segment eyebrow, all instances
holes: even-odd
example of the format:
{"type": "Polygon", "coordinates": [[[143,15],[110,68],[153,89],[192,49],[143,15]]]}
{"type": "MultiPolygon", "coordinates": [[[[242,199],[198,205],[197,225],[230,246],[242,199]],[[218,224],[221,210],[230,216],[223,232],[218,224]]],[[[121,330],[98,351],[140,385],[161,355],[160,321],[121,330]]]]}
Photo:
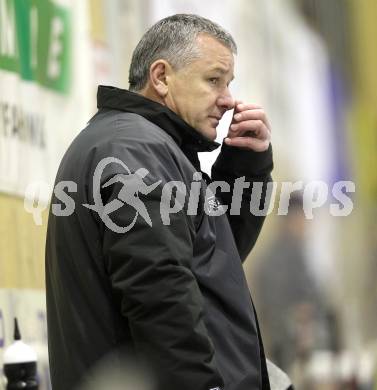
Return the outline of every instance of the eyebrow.
{"type": "MultiPolygon", "coordinates": [[[[214,67],[216,68],[212,68],[211,71],[214,72],[212,71],[217,71],[223,74],[227,73],[228,71],[226,69],[219,67],[214,67]]],[[[233,81],[235,77],[233,74],[230,81],[233,81]]]]}

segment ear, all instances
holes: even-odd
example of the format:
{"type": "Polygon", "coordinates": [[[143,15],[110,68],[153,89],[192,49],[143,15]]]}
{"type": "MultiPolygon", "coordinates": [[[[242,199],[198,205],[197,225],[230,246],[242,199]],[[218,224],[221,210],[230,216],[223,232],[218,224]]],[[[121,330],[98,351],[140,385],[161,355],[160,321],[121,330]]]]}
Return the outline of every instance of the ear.
{"type": "Polygon", "coordinates": [[[162,99],[165,98],[168,92],[168,81],[169,75],[172,69],[169,63],[165,60],[159,59],[154,62],[150,67],[149,78],[150,76],[150,85],[154,90],[162,99]]]}

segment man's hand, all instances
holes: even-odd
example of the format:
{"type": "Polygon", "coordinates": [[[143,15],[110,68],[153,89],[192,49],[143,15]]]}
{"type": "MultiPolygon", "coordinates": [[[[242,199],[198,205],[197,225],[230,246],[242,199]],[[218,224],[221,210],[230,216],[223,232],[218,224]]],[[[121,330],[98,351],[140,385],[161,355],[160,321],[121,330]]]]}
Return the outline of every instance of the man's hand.
{"type": "Polygon", "coordinates": [[[265,113],[261,106],[253,104],[244,104],[240,101],[236,101],[233,115],[233,119],[228,132],[227,138],[223,141],[228,145],[244,149],[248,149],[259,152],[262,152],[268,149],[271,137],[271,128],[265,113]]]}

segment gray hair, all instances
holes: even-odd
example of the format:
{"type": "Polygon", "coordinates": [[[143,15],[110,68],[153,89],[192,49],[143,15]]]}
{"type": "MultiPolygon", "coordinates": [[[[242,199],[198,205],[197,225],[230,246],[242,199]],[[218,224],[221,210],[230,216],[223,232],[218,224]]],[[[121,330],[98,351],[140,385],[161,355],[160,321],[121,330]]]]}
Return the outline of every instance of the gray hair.
{"type": "Polygon", "coordinates": [[[232,36],[219,25],[207,19],[197,15],[191,14],[176,14],[163,19],[154,24],[143,36],[133,52],[129,73],[129,89],[133,91],[140,91],[147,83],[149,76],[149,70],[152,63],[159,59],[164,59],[175,69],[182,68],[200,56],[196,43],[197,34],[204,33],[210,35],[219,41],[227,47],[235,54],[237,53],[237,46],[232,36]]]}

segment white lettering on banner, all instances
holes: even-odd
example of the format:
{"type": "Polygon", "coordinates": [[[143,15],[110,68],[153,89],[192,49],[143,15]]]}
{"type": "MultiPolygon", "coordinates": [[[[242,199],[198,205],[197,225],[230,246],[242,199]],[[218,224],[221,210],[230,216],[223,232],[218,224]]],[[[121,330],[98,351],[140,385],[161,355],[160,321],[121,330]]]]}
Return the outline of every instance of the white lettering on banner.
{"type": "Polygon", "coordinates": [[[11,57],[15,57],[16,53],[16,34],[15,17],[15,13],[14,2],[9,2],[6,0],[0,0],[0,54],[4,56],[11,57]],[[8,9],[8,4],[12,6],[8,9]]]}
{"type": "Polygon", "coordinates": [[[63,1],[30,1],[0,0],[0,191],[8,194],[23,195],[28,182],[42,180],[52,185],[60,160],[71,141],[83,127],[92,111],[92,72],[81,72],[82,69],[89,69],[91,65],[91,41],[86,29],[89,16],[81,2],[63,1]],[[73,27],[73,20],[79,21],[73,27]]]}
{"type": "Polygon", "coordinates": [[[31,59],[30,64],[31,62],[31,66],[34,70],[37,66],[37,53],[38,43],[37,45],[38,39],[38,12],[36,7],[32,6],[30,10],[30,41],[31,59]]]}
{"type": "Polygon", "coordinates": [[[63,46],[61,40],[64,30],[64,26],[62,20],[56,17],[52,19],[51,30],[51,38],[49,50],[48,69],[47,73],[50,79],[55,79],[59,78],[61,71],[61,65],[58,57],[62,54],[63,50],[63,46]]]}

